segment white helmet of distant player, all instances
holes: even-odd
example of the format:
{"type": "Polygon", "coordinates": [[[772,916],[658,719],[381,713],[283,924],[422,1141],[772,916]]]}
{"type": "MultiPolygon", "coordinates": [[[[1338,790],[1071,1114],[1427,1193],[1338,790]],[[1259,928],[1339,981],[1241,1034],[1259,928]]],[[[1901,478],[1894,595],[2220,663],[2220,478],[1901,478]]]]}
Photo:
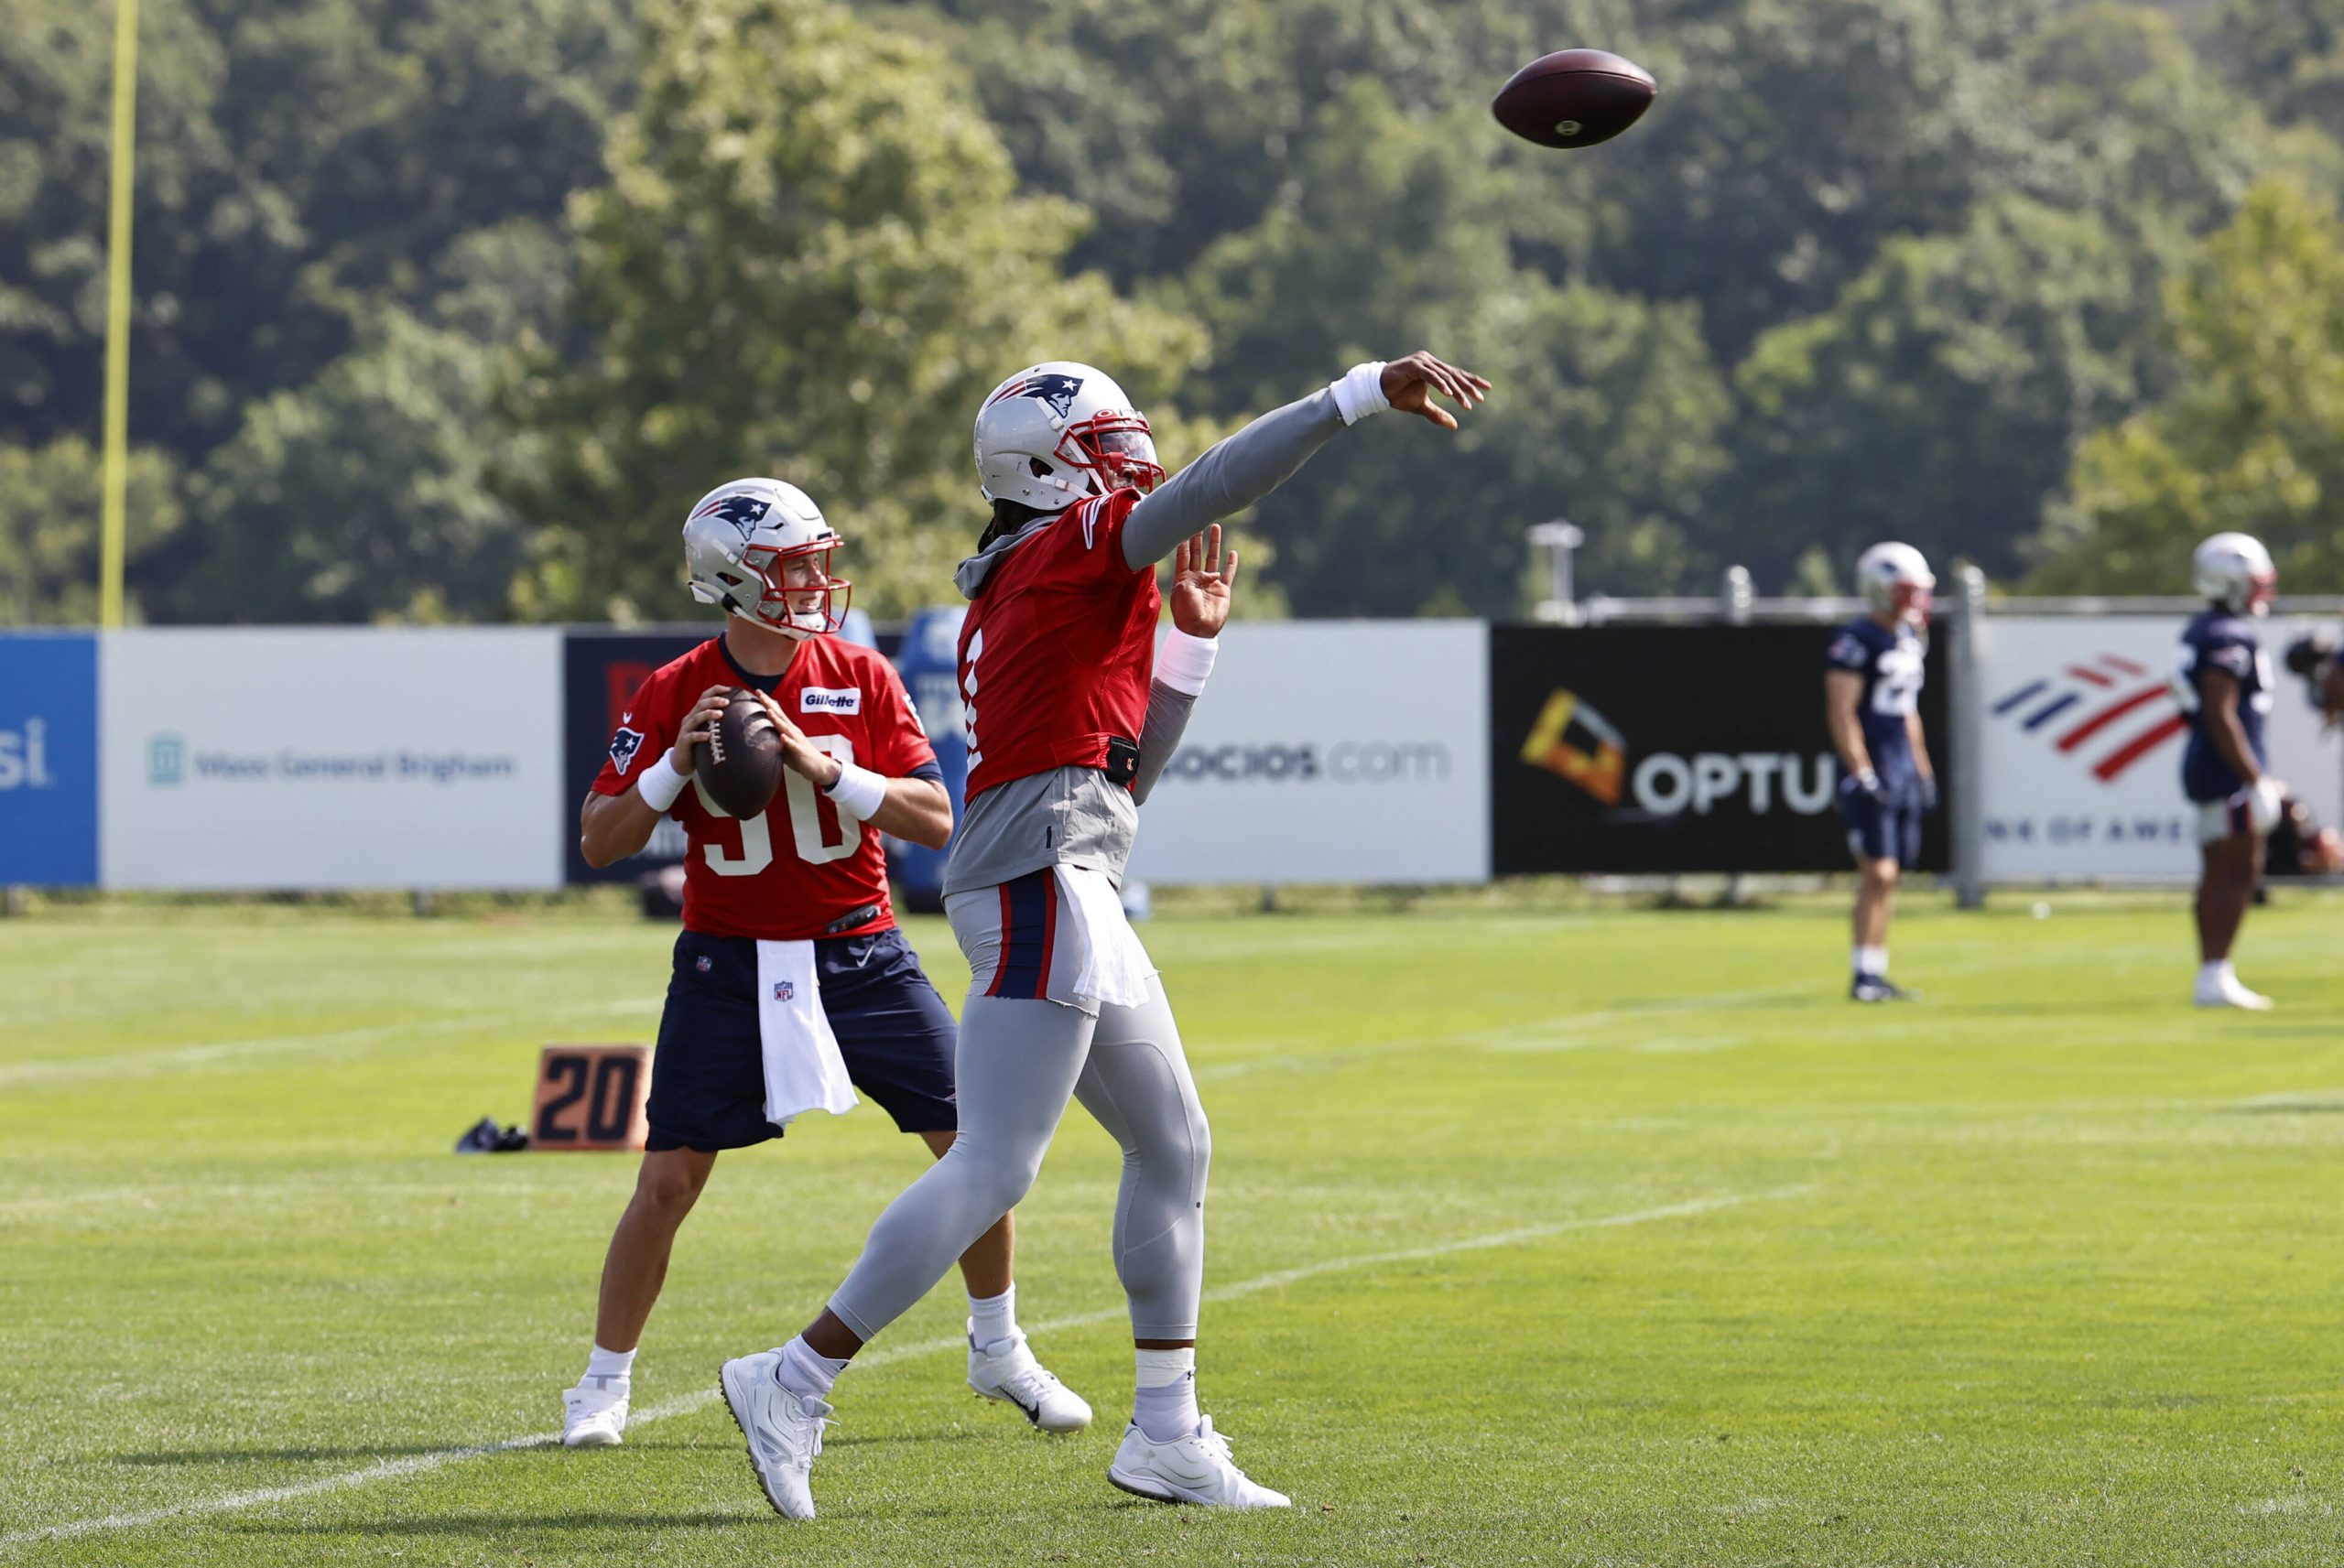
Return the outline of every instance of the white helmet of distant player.
{"type": "Polygon", "coordinates": [[[2268,552],[2259,540],[2244,533],[2226,532],[2210,536],[2197,546],[2193,559],[2194,585],[2199,595],[2237,614],[2266,615],[2275,589],[2275,568],[2268,552]]]}
{"type": "Polygon", "coordinates": [[[1076,362],[1056,361],[1033,365],[1003,382],[985,398],[974,424],[974,450],[982,492],[989,501],[1009,501],[1047,513],[1058,512],[1086,497],[1128,487],[1150,491],[1167,477],[1157,460],[1149,427],[1114,380],[1097,369],[1076,362]]]}
{"type": "Polygon", "coordinates": [[[810,497],[793,485],[768,478],[747,478],[723,484],[701,498],[689,512],[683,532],[689,590],[699,602],[722,606],[731,613],[796,637],[832,633],[843,626],[852,584],[830,574],[831,555],[842,542],[810,497]]]}
{"type": "Polygon", "coordinates": [[[1932,605],[1935,579],[1923,555],[1916,548],[1902,543],[1885,542],[1870,546],[1859,558],[1856,568],[1857,584],[1870,607],[1876,613],[1893,613],[1896,619],[1917,625],[1926,623],[1932,605]]]}

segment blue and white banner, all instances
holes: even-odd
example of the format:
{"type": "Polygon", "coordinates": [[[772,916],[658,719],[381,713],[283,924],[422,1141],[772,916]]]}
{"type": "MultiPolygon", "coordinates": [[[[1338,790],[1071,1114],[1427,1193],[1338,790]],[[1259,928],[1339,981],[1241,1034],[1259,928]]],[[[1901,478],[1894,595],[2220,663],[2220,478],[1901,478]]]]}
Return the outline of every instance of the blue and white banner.
{"type": "Polygon", "coordinates": [[[528,889],[559,885],[564,860],[559,632],[548,630],[140,630],[108,635],[103,652],[102,879],[108,887],[204,889],[397,887],[528,889]]]}
{"type": "MultiPolygon", "coordinates": [[[[2039,616],[1993,614],[1980,624],[1977,674],[1983,708],[1981,871],[1988,881],[2024,883],[2063,881],[2188,881],[2198,875],[2197,809],[2184,798],[2179,775],[2187,726],[2172,687],[2182,616],[2039,616]]],[[[2304,697],[2302,682],[2280,671],[2266,733],[2270,767],[2324,824],[2335,825],[2344,806],[2344,756],[2304,697]]],[[[2312,624],[2274,619],[2262,625],[2263,643],[2274,666],[2288,642],[2312,624]]]]}
{"type": "Polygon", "coordinates": [[[97,881],[99,860],[99,700],[97,640],[88,633],[12,633],[0,636],[0,882],[57,886],[90,885],[97,881]]]}

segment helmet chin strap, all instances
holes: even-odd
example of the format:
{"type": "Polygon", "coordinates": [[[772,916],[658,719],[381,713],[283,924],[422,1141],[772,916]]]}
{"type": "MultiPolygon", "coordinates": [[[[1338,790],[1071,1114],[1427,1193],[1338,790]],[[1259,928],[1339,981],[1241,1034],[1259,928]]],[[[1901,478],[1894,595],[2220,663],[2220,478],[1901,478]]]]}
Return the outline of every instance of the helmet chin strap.
{"type": "Polygon", "coordinates": [[[778,625],[746,611],[728,591],[723,597],[722,603],[729,614],[758,628],[787,637],[795,641],[807,640],[818,634],[814,630],[792,625],[778,625]]]}

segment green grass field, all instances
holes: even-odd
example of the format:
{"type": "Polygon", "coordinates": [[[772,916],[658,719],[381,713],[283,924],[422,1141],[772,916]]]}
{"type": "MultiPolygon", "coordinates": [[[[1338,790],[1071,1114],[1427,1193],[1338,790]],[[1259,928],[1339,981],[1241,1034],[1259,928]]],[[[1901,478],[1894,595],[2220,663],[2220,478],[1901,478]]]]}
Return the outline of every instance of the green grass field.
{"type": "MultiPolygon", "coordinates": [[[[623,1449],[575,1454],[545,1444],[586,1346],[600,1256],[634,1173],[628,1156],[451,1157],[454,1135],[484,1112],[517,1118],[541,1041],[649,1037],[668,934],[616,918],[373,919],[257,908],[52,911],[0,932],[0,1563],[2327,1563],[2344,1559],[2344,978],[2337,965],[2344,903],[2293,897],[2250,923],[2241,968],[2284,1004],[2267,1017],[2195,1013],[2178,900],[1909,914],[1896,932],[1897,974],[1928,1000],[1894,1011],[1847,1005],[1836,906],[1739,913],[1438,914],[1161,919],[1145,929],[1180,1013],[1217,1134],[1200,1393],[1251,1472],[1297,1498],[1282,1516],[1212,1517],[1134,1502],[1102,1476],[1129,1405],[1130,1364],[1107,1248],[1115,1156],[1078,1109],[1021,1216],[1021,1309],[1046,1358],[1100,1408],[1091,1433],[1052,1441],[962,1387],[957,1280],[898,1325],[844,1381],[810,1526],[768,1512],[712,1385],[720,1358],[786,1339],[842,1274],[873,1215],[923,1163],[874,1107],[726,1160],[689,1227],[635,1377],[637,1422],[623,1449]]],[[[913,931],[949,997],[965,978],[939,925],[913,931]]]]}

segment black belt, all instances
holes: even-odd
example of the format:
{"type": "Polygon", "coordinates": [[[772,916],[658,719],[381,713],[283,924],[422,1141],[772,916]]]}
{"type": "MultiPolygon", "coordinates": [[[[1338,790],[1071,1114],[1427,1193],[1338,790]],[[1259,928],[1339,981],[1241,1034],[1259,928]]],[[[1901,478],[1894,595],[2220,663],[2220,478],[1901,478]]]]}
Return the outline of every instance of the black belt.
{"type": "Polygon", "coordinates": [[[876,919],[881,914],[881,905],[875,903],[860,907],[825,927],[825,936],[835,936],[876,919]]]}

